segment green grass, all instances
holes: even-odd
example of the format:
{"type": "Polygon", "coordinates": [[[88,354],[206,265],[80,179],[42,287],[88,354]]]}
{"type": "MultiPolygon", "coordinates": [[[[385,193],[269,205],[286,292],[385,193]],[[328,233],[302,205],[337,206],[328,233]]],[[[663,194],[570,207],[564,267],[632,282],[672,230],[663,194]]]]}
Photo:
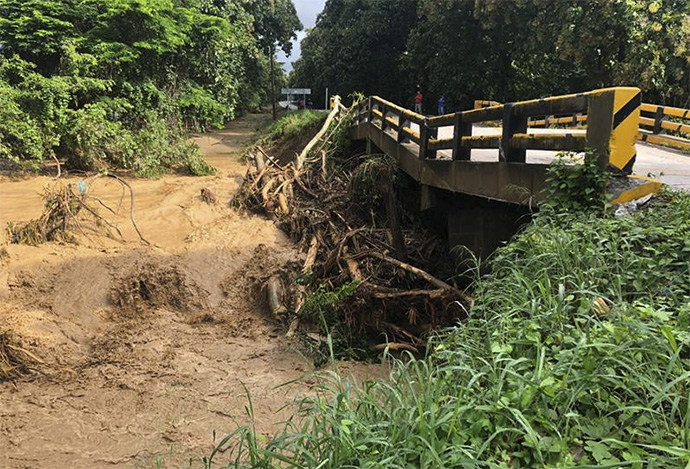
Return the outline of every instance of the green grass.
{"type": "Polygon", "coordinates": [[[288,140],[297,137],[307,129],[325,120],[326,113],[310,110],[290,112],[273,123],[260,131],[258,137],[258,143],[263,144],[276,141],[280,139],[288,140]]]}

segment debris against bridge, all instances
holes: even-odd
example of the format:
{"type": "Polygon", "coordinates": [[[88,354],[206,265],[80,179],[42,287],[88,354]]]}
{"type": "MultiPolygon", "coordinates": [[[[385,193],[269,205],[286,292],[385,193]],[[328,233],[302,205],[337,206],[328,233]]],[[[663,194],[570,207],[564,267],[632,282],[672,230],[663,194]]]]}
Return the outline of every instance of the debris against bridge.
{"type": "Polygon", "coordinates": [[[290,333],[309,338],[318,345],[329,332],[335,342],[347,349],[369,352],[386,348],[421,351],[428,333],[438,327],[450,325],[467,314],[471,300],[456,283],[457,273],[444,240],[423,228],[414,215],[405,209],[396,194],[404,174],[396,170],[394,161],[384,156],[366,155],[351,148],[345,134],[353,114],[344,108],[336,109],[309,151],[301,156],[306,160],[301,168],[294,162],[281,167],[279,155],[271,156],[271,149],[256,148],[251,152],[250,165],[244,185],[233,203],[251,210],[263,212],[278,223],[298,244],[306,257],[300,266],[286,266],[281,275],[283,288],[278,288],[274,277],[266,284],[272,311],[280,311],[290,333]],[[276,305],[276,295],[280,295],[285,309],[276,305]]]}

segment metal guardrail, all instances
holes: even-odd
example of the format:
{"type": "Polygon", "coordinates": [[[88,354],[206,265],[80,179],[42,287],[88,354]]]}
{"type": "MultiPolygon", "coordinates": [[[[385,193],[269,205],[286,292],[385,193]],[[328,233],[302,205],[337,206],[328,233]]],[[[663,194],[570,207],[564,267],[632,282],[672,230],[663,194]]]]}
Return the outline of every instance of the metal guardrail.
{"type": "Polygon", "coordinates": [[[400,145],[408,140],[419,145],[419,159],[435,159],[439,150],[452,150],[452,160],[471,161],[471,149],[494,148],[499,149],[499,160],[511,163],[526,163],[526,150],[584,151],[587,147],[596,151],[600,167],[612,166],[626,173],[631,173],[636,154],[635,149],[640,114],[641,94],[637,87],[615,87],[582,93],[504,104],[484,102],[476,109],[431,117],[421,115],[376,96],[371,97],[357,105],[356,120],[357,125],[367,122],[377,126],[382,133],[391,129],[397,132],[397,140],[400,145]],[[559,133],[529,134],[527,130],[534,116],[565,115],[585,117],[578,122],[586,122],[586,133],[559,133]],[[473,123],[502,121],[502,134],[497,136],[472,135],[473,123]],[[438,128],[453,126],[453,138],[438,138],[438,128]],[[419,133],[409,128],[410,122],[419,125],[419,133]]]}

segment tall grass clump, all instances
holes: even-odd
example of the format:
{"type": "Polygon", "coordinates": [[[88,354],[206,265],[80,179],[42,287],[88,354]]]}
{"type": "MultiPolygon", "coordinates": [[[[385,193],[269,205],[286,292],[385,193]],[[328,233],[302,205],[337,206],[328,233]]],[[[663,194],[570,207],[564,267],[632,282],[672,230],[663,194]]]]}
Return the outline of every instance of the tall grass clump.
{"type": "Polygon", "coordinates": [[[217,451],[204,460],[206,467],[403,468],[492,468],[579,467],[690,468],[690,195],[667,192],[628,217],[616,218],[607,211],[564,210],[548,204],[511,243],[498,251],[491,261],[492,272],[474,282],[475,304],[465,322],[432,338],[428,358],[394,361],[389,380],[357,386],[334,374],[327,375],[315,397],[301,401],[298,414],[267,442],[259,442],[251,428],[244,428],[217,446],[217,451]]]}
{"type": "Polygon", "coordinates": [[[288,140],[296,137],[300,135],[306,130],[316,126],[325,120],[327,115],[325,113],[311,110],[303,110],[301,111],[291,112],[285,115],[261,131],[257,143],[262,144],[276,141],[280,139],[288,140]]]}

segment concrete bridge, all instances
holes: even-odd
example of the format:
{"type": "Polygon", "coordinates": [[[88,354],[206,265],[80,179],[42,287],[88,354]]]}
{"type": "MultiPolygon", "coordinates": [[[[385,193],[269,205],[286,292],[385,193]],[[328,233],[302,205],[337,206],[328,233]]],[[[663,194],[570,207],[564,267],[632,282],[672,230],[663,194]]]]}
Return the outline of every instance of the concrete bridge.
{"type": "MultiPolygon", "coordinates": [[[[505,104],[489,102],[488,106],[441,116],[426,117],[377,97],[371,97],[357,104],[356,117],[349,135],[355,140],[366,140],[369,151],[384,153],[396,159],[401,168],[420,184],[420,209],[444,212],[450,244],[463,244],[481,255],[493,250],[500,242],[509,238],[519,220],[527,211],[524,207],[543,201],[547,167],[560,151],[578,154],[571,163],[575,164],[584,157],[585,149],[593,149],[587,157],[596,159],[598,165],[624,176],[621,188],[613,197],[613,203],[623,203],[659,190],[662,181],[676,188],[690,189],[690,157],[680,152],[689,141],[662,135],[660,130],[674,126],[671,130],[690,131],[690,126],[664,121],[664,109],[676,117],[682,110],[642,104],[639,88],[617,87],[576,94],[505,104]],[[678,150],[651,144],[675,145],[678,150]],[[643,115],[650,112],[654,112],[654,120],[643,115]],[[651,126],[655,130],[647,131],[641,126],[651,126]],[[572,124],[573,128],[562,128],[564,124],[572,124]],[[555,125],[560,128],[538,128],[555,125]]],[[[690,110],[682,116],[690,117],[690,110]]]]}

